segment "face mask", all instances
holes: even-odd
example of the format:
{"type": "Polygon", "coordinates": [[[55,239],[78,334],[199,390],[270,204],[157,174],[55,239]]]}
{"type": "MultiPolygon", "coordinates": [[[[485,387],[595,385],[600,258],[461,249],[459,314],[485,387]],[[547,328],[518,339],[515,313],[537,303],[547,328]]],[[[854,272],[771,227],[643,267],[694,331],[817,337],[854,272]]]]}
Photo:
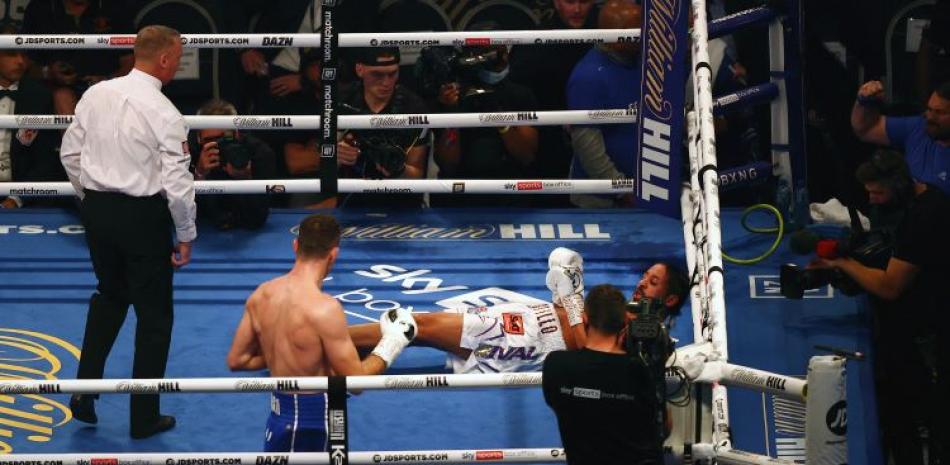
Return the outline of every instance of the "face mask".
{"type": "Polygon", "coordinates": [[[501,71],[478,70],[479,79],[486,84],[493,85],[497,84],[506,78],[509,72],[510,67],[506,67],[501,71]]]}

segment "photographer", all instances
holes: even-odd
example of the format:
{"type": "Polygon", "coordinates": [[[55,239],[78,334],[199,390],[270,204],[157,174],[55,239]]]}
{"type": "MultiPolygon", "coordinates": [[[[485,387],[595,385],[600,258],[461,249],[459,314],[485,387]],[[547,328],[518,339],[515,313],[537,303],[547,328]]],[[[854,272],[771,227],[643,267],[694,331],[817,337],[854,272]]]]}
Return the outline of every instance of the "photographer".
{"type": "Polygon", "coordinates": [[[662,405],[657,396],[654,372],[647,365],[635,363],[625,350],[625,340],[628,320],[627,301],[620,289],[610,285],[599,285],[591,288],[585,301],[584,319],[587,326],[587,345],[582,350],[552,352],[546,359],[543,366],[543,391],[545,399],[557,416],[561,438],[570,465],[658,465],[663,463],[662,448],[665,431],[660,422],[662,405]]]}
{"type": "MultiPolygon", "coordinates": [[[[192,169],[196,180],[228,180],[275,179],[275,155],[272,149],[259,139],[235,130],[209,129],[197,130],[197,147],[192,152],[192,169]]],[[[268,196],[264,194],[240,194],[236,195],[202,195],[197,198],[198,215],[209,220],[219,229],[225,230],[235,228],[257,229],[264,224],[269,214],[268,196]]],[[[198,111],[198,115],[237,115],[237,111],[231,103],[221,100],[213,100],[204,104],[198,111]]]]}
{"type": "MultiPolygon", "coordinates": [[[[937,323],[946,305],[948,294],[950,247],[945,238],[950,230],[950,200],[935,186],[914,181],[903,156],[896,151],[878,150],[870,160],[859,167],[857,177],[867,190],[870,203],[878,209],[895,208],[902,211],[894,233],[894,251],[883,270],[867,266],[853,258],[818,259],[811,264],[813,268],[838,268],[874,297],[874,321],[875,365],[884,451],[893,453],[896,463],[906,464],[923,463],[921,430],[940,425],[946,415],[934,414],[934,405],[940,405],[947,391],[935,396],[934,383],[939,364],[946,364],[947,350],[937,350],[935,345],[946,344],[947,334],[934,334],[946,327],[937,323]],[[917,395],[905,395],[907,385],[916,387],[917,395]]],[[[930,450],[939,445],[939,441],[933,441],[930,450]]],[[[936,379],[942,379],[947,375],[943,372],[936,379]]]]}
{"type": "MultiPolygon", "coordinates": [[[[369,131],[344,131],[338,141],[338,163],[341,168],[341,177],[372,179],[419,179],[425,177],[428,158],[427,129],[386,129],[369,131]]],[[[398,48],[366,48],[357,52],[355,71],[359,80],[341,92],[341,112],[345,114],[377,115],[394,114],[425,114],[428,110],[421,98],[405,87],[398,84],[399,74],[400,52],[398,48]]],[[[379,206],[413,208],[422,206],[422,195],[393,195],[389,193],[373,194],[353,194],[341,197],[340,206],[360,207],[365,206],[379,206]]]]}
{"type": "MultiPolygon", "coordinates": [[[[537,177],[531,170],[538,152],[538,130],[531,126],[506,126],[502,127],[482,127],[442,130],[437,138],[435,156],[442,178],[487,179],[520,179],[537,177]]],[[[536,110],[537,102],[531,89],[512,82],[507,77],[509,72],[508,47],[503,45],[481,47],[467,47],[451,61],[454,69],[453,82],[441,83],[438,92],[438,102],[443,110],[449,112],[499,112],[536,110]]],[[[472,206],[477,202],[479,206],[531,206],[526,196],[494,195],[481,195],[476,197],[461,198],[457,196],[439,199],[443,206],[472,206]]],[[[497,24],[486,22],[472,27],[471,30],[497,30],[497,24]]]]}

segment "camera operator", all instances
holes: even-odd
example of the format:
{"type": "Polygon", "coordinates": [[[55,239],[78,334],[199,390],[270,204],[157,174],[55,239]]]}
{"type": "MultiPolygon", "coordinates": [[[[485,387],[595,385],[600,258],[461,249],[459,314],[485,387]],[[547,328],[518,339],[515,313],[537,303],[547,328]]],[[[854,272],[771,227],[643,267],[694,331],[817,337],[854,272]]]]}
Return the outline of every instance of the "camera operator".
{"type": "MultiPolygon", "coordinates": [[[[538,130],[531,126],[507,126],[503,127],[452,128],[441,131],[436,142],[435,156],[442,178],[487,179],[520,179],[537,177],[531,170],[536,158],[539,143],[538,130]]],[[[496,45],[483,47],[464,47],[459,57],[453,58],[453,66],[456,70],[453,82],[443,83],[438,90],[438,101],[442,109],[449,112],[491,112],[528,111],[537,109],[537,102],[532,90],[509,80],[509,51],[507,46],[496,45]]],[[[527,196],[493,195],[480,195],[475,197],[461,198],[457,196],[437,199],[444,206],[493,206],[531,206],[527,196]]],[[[499,28],[494,22],[484,22],[470,27],[472,31],[493,30],[499,28]]]]}
{"type": "MultiPolygon", "coordinates": [[[[859,167],[857,177],[867,190],[870,203],[878,208],[895,207],[903,211],[895,229],[893,252],[884,269],[869,267],[852,258],[819,259],[812,263],[811,267],[833,267],[842,271],[862,288],[877,298],[872,300],[874,321],[875,367],[884,450],[893,454],[896,464],[923,464],[923,441],[921,432],[946,421],[945,388],[942,394],[934,395],[934,380],[947,377],[945,369],[935,378],[940,364],[946,365],[947,349],[937,350],[936,344],[946,345],[947,334],[934,334],[946,329],[937,322],[945,308],[948,294],[950,246],[945,239],[950,229],[950,199],[935,186],[914,181],[903,156],[892,150],[878,150],[870,160],[859,167]],[[944,402],[943,415],[934,414],[934,405],[944,402]],[[914,386],[917,391],[912,397],[905,394],[907,386],[914,386]]],[[[940,441],[933,441],[932,446],[938,446],[940,441]]]]}
{"type": "MultiPolygon", "coordinates": [[[[197,130],[196,140],[199,145],[192,151],[192,169],[196,180],[225,180],[274,179],[276,174],[275,155],[272,149],[262,141],[250,135],[241,133],[235,130],[211,129],[197,130]]],[[[269,214],[268,196],[264,194],[239,194],[235,195],[202,195],[197,198],[198,215],[208,219],[219,229],[225,230],[237,227],[251,229],[259,228],[264,224],[269,214]]],[[[238,115],[235,107],[229,102],[222,100],[212,100],[202,105],[197,115],[238,115]]]]}
{"type": "MultiPolygon", "coordinates": [[[[369,131],[343,131],[338,143],[338,163],[341,168],[341,177],[372,179],[419,179],[425,177],[428,158],[427,129],[384,129],[369,131]]],[[[365,48],[357,52],[355,71],[359,80],[341,92],[341,112],[345,114],[377,115],[394,114],[428,114],[428,109],[420,97],[399,83],[400,52],[398,48],[365,48]]],[[[379,206],[413,208],[422,206],[422,196],[381,192],[377,194],[353,194],[341,197],[340,206],[360,207],[365,206],[379,206]]]]}
{"type": "Polygon", "coordinates": [[[663,463],[662,449],[665,430],[660,421],[662,405],[657,395],[654,371],[648,365],[636,363],[625,350],[628,320],[627,301],[620,290],[610,285],[599,285],[591,288],[585,301],[584,319],[587,327],[587,347],[577,351],[556,351],[548,355],[543,366],[543,391],[545,399],[557,416],[561,438],[570,465],[658,465],[663,463]]]}

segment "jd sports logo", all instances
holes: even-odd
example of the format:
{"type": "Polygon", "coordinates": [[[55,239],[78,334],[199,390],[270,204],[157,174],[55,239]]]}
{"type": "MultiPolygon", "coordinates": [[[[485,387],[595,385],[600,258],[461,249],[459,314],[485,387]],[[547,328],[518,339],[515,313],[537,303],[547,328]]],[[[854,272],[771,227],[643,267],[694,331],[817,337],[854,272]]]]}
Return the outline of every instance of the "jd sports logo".
{"type": "Polygon", "coordinates": [[[846,402],[845,400],[841,400],[832,405],[829,409],[826,415],[826,423],[829,431],[838,436],[845,436],[847,432],[847,415],[846,402]]]}

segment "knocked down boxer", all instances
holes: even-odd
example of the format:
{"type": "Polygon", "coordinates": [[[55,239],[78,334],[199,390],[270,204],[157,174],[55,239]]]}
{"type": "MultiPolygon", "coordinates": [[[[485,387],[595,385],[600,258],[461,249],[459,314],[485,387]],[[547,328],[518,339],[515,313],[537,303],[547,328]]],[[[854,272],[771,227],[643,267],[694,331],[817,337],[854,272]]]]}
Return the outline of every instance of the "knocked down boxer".
{"type": "MultiPolygon", "coordinates": [[[[559,246],[550,253],[546,284],[552,292],[552,302],[541,304],[507,303],[486,307],[453,309],[442,312],[413,314],[417,327],[417,333],[412,345],[436,348],[450,354],[448,362],[455,373],[483,373],[529,371],[539,371],[546,356],[552,351],[581,349],[586,339],[584,304],[583,259],[577,252],[559,246]]],[[[678,315],[689,288],[686,275],[669,263],[661,262],[653,265],[644,273],[632,296],[636,300],[647,298],[662,301],[671,317],[678,315]]],[[[348,326],[350,337],[361,352],[371,350],[383,337],[378,323],[348,326]]]]}

